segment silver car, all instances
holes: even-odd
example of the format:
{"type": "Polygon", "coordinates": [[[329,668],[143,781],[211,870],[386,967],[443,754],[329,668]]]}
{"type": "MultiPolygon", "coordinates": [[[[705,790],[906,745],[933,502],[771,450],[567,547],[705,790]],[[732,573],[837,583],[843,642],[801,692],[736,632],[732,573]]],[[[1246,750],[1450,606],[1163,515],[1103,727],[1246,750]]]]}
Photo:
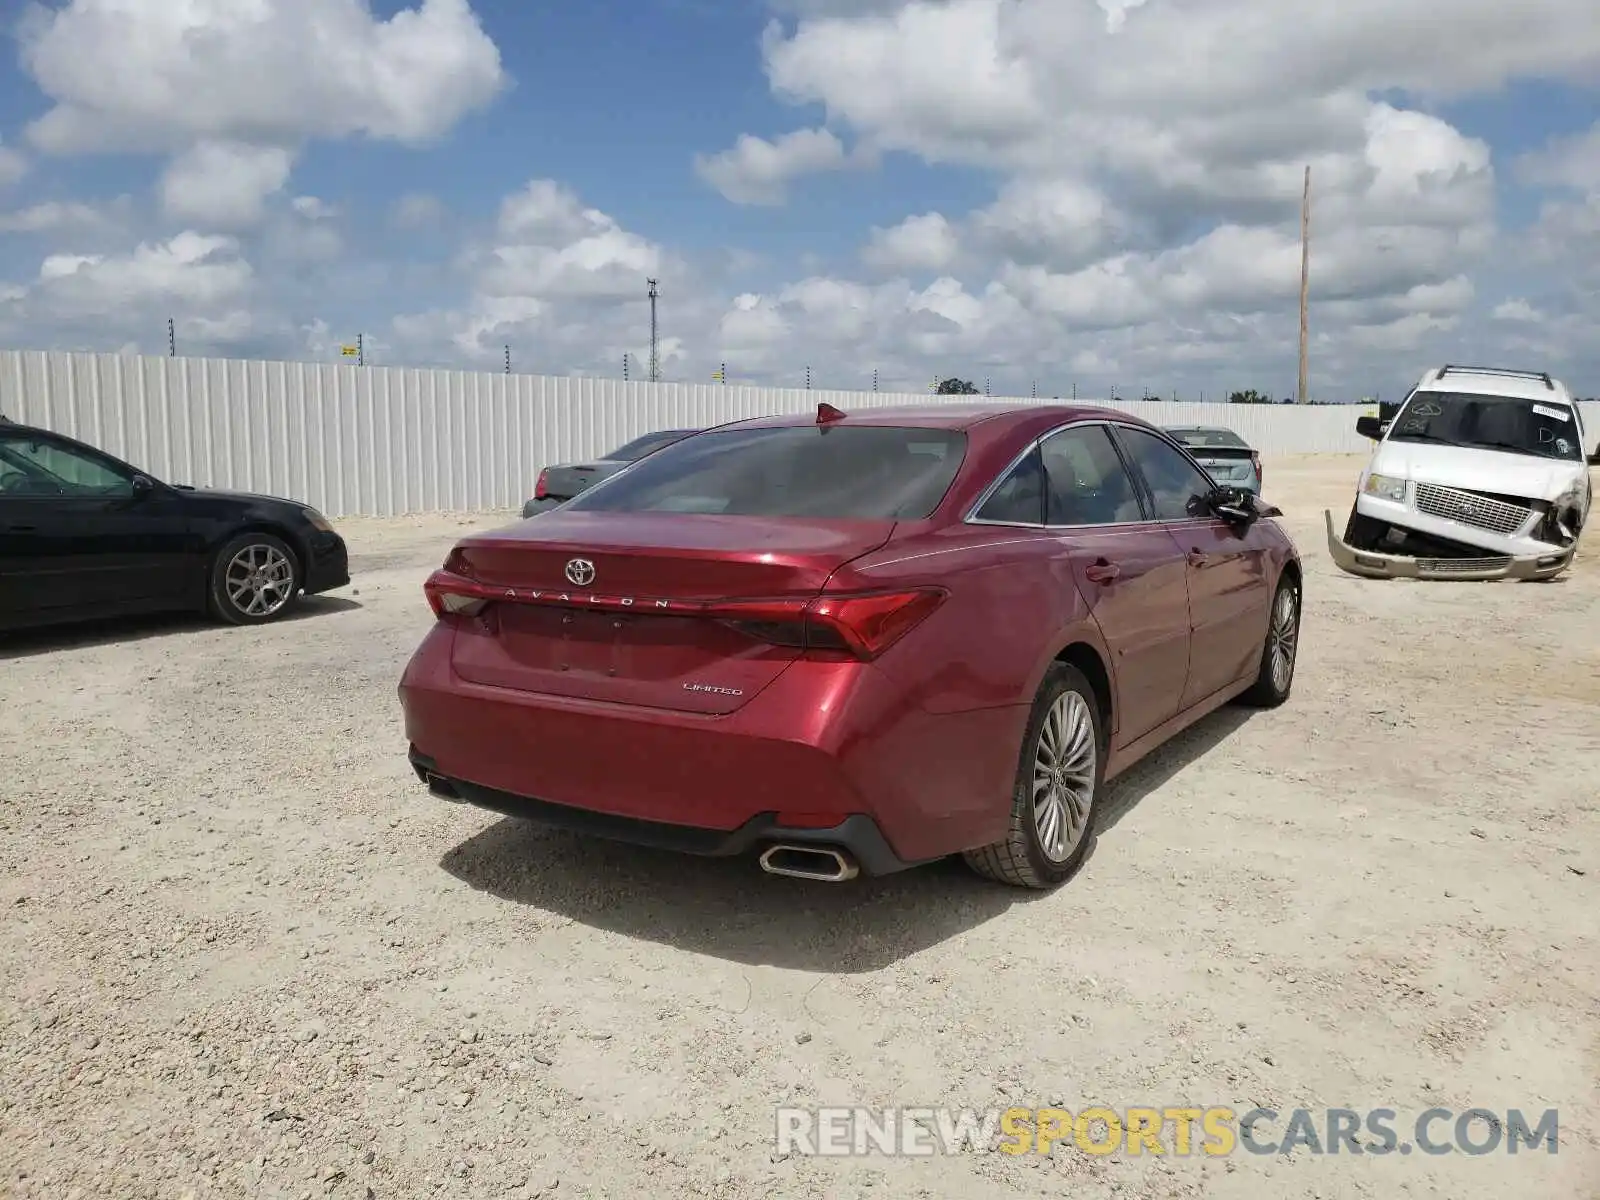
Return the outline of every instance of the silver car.
{"type": "Polygon", "coordinates": [[[1260,454],[1235,432],[1227,427],[1203,426],[1165,427],[1167,433],[1186,447],[1195,459],[1219,485],[1243,488],[1259,494],[1262,486],[1263,472],[1260,454]]]}

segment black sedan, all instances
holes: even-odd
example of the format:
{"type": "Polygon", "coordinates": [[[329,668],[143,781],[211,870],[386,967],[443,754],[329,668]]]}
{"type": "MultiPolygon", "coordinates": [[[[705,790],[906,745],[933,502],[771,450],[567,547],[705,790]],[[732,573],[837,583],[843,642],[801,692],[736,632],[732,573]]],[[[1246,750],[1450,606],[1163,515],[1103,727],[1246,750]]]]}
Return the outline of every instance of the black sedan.
{"type": "Polygon", "coordinates": [[[126,463],[70,437],[0,419],[0,631],[93,618],[168,611],[205,611],[231,624],[261,624],[281,616],[301,594],[321,593],[350,583],[345,542],[315,509],[287,499],[166,484],[126,463]]]}
{"type": "Polygon", "coordinates": [[[594,462],[558,465],[543,468],[536,481],[534,498],[527,500],[522,509],[522,517],[527,518],[555,507],[634,462],[655,451],[700,431],[696,430],[665,430],[647,434],[627,443],[594,462]]]}

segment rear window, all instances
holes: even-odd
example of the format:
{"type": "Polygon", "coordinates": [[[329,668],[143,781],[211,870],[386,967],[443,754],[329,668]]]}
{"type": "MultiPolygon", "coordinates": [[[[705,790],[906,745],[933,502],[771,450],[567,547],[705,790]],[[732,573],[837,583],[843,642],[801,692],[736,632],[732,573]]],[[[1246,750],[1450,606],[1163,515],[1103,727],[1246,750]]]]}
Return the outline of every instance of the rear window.
{"type": "Polygon", "coordinates": [[[1192,449],[1201,449],[1209,447],[1222,448],[1249,449],[1248,443],[1231,430],[1225,429],[1172,429],[1167,431],[1179,442],[1192,449]]]}
{"type": "Polygon", "coordinates": [[[836,519],[923,519],[933,512],[956,476],[967,447],[962,432],[940,429],[834,425],[709,431],[664,448],[569,502],[566,509],[579,511],[704,513],[718,515],[836,519]]]}
{"type": "Polygon", "coordinates": [[[687,436],[683,431],[663,431],[642,436],[621,446],[606,456],[607,460],[632,462],[663,446],[687,436]]]}

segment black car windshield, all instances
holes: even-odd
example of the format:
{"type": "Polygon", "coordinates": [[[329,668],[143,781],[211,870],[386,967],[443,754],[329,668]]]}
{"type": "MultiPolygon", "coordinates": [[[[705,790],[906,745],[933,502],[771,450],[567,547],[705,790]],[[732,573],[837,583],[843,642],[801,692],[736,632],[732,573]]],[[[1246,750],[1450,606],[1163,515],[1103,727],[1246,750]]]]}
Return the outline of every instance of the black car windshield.
{"type": "Polygon", "coordinates": [[[746,428],[705,432],[667,447],[568,502],[567,511],[616,512],[666,512],[831,519],[922,519],[935,509],[954,479],[967,450],[965,434],[951,430],[861,425],[746,428]]]}
{"type": "Polygon", "coordinates": [[[1413,394],[1395,418],[1388,435],[1388,441],[1439,444],[1485,449],[1563,460],[1582,460],[1583,454],[1571,407],[1561,402],[1545,403],[1526,398],[1474,393],[1419,391],[1413,394]]]}
{"type": "Polygon", "coordinates": [[[1177,440],[1191,449],[1216,448],[1249,449],[1248,443],[1231,430],[1223,428],[1177,428],[1166,431],[1177,440]]]}
{"type": "Polygon", "coordinates": [[[605,456],[608,461],[633,462],[662,447],[687,436],[690,431],[674,431],[658,432],[642,436],[627,443],[605,456]]]}

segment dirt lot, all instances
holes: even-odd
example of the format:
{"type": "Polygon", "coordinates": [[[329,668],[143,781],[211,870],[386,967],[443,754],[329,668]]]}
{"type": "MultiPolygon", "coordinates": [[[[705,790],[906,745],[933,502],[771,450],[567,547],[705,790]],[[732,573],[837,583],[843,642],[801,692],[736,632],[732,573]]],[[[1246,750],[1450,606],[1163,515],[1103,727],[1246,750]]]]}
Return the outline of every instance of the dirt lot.
{"type": "Polygon", "coordinates": [[[348,522],[356,584],[276,627],[239,631],[174,620],[31,638],[0,649],[0,729],[8,760],[0,792],[0,1194],[44,1200],[211,1197],[1036,1197],[1600,1197],[1600,787],[1600,536],[1564,580],[1548,585],[1372,583],[1341,576],[1326,558],[1321,509],[1347,510],[1356,460],[1269,461],[1267,485],[1307,558],[1307,605],[1295,698],[1276,713],[1218,713],[1118,784],[1096,851],[1076,881],[1041,899],[977,881],[955,863],[844,888],[767,878],[751,863],[708,863],[558,836],[430,799],[408,773],[394,685],[430,618],[419,585],[456,535],[504,516],[348,522]],[[1396,1110],[1402,1137],[1423,1109],[1561,1110],[1560,1153],[1385,1157],[1022,1157],[779,1159],[773,1149],[774,1105],[1212,1105],[1396,1110]]]}

